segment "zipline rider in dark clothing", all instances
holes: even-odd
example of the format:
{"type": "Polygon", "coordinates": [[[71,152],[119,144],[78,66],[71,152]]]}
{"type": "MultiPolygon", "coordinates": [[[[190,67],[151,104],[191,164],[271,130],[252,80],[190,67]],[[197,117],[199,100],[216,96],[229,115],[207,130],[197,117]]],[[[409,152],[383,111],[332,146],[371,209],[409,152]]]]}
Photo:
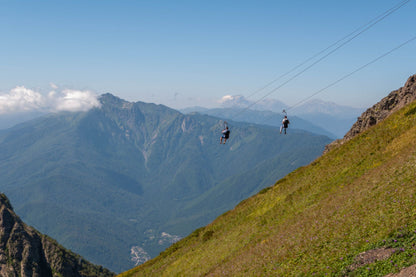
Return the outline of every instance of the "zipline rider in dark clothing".
{"type": "Polygon", "coordinates": [[[230,130],[229,131],[228,126],[226,126],[225,129],[222,130],[222,135],[220,139],[220,143],[221,145],[224,139],[224,143],[222,144],[225,144],[227,140],[228,138],[229,140],[230,130]]]}
{"type": "Polygon", "coordinates": [[[282,121],[282,125],[280,129],[280,133],[281,135],[283,128],[284,130],[284,134],[286,134],[286,130],[288,127],[288,126],[290,123],[287,117],[288,116],[284,116],[284,119],[282,121]]]}

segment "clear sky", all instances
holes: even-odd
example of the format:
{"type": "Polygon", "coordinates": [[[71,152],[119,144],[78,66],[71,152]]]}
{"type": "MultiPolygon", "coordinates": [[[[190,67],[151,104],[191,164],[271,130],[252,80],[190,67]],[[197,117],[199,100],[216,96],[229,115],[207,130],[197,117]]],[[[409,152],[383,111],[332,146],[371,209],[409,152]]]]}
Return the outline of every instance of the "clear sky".
{"type": "MultiPolygon", "coordinates": [[[[127,100],[160,103],[176,108],[180,108],[198,105],[212,107],[225,95],[250,95],[259,88],[402,1],[398,0],[352,0],[348,1],[320,0],[276,0],[272,1],[258,0],[163,1],[103,0],[44,0],[40,1],[0,0],[0,100],[8,101],[12,92],[23,88],[46,95],[52,91],[88,91],[98,95],[109,92],[127,100]]],[[[416,35],[416,0],[413,0],[289,83],[268,96],[292,105],[416,35]]],[[[391,91],[402,86],[410,75],[416,74],[416,40],[318,95],[321,99],[355,107],[367,107],[377,102],[391,91]]],[[[254,101],[281,84],[285,78],[273,86],[252,97],[254,101]]]]}

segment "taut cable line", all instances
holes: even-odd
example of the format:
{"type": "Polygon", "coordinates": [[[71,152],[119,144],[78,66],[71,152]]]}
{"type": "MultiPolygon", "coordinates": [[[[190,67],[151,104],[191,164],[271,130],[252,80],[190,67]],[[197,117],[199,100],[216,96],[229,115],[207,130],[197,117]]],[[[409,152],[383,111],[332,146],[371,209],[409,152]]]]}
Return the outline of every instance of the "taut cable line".
{"type": "MultiPolygon", "coordinates": [[[[294,108],[305,102],[315,96],[321,93],[327,89],[335,85],[367,67],[378,61],[397,50],[410,43],[416,40],[416,36],[415,36],[395,47],[367,63],[363,65],[351,72],[345,75],[333,82],[315,92],[307,97],[292,105],[283,110],[286,115],[287,111],[291,110],[294,108]]],[[[264,120],[264,124],[265,123],[272,119],[275,115],[272,116],[264,120]]]]}
{"type": "Polygon", "coordinates": [[[250,97],[256,94],[262,90],[266,88],[278,80],[292,72],[305,64],[310,61],[324,53],[328,50],[337,45],[339,45],[333,49],[297,73],[281,84],[273,89],[256,101],[250,104],[245,108],[237,112],[234,116],[235,118],[242,114],[252,107],[257,104],[264,99],[301,75],[320,62],[353,40],[396,11],[411,1],[412,0],[404,0],[368,22],[368,23],[363,25],[344,37],[313,56],[309,58],[297,66],[293,68],[269,83],[247,97],[250,97]]]}
{"type": "Polygon", "coordinates": [[[360,71],[365,68],[381,59],[395,51],[408,44],[415,40],[416,40],[416,36],[415,36],[410,39],[404,42],[374,59],[353,71],[348,74],[347,74],[314,93],[300,101],[289,107],[285,110],[290,110],[299,105],[303,103],[322,92],[327,89],[333,86],[354,74],[360,71]]]}
{"type": "Polygon", "coordinates": [[[307,63],[312,60],[316,58],[330,49],[348,38],[352,36],[356,33],[370,25],[374,22],[383,19],[392,13],[406,4],[412,0],[404,0],[381,14],[372,19],[368,22],[359,27],[353,31],[325,48],[317,53],[311,56],[292,68],[263,86],[256,90],[245,98],[249,98],[253,96],[270,86],[274,83],[286,76],[307,63]]]}

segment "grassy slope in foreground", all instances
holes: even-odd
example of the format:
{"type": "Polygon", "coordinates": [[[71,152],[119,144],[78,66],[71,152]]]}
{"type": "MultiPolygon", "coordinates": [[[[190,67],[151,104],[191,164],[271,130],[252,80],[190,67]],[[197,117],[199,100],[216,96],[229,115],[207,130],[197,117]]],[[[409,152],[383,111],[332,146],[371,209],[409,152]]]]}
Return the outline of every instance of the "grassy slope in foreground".
{"type": "Polygon", "coordinates": [[[242,202],[234,209],[217,218],[213,223],[192,233],[191,235],[170,247],[158,257],[121,275],[124,276],[197,276],[201,275],[224,276],[228,275],[277,276],[308,276],[312,274],[338,276],[348,273],[348,268],[353,262],[353,258],[359,253],[391,242],[390,246],[404,248],[391,256],[388,262],[375,263],[356,270],[359,276],[383,276],[387,273],[397,271],[402,267],[416,263],[414,256],[416,207],[416,102],[393,114],[384,121],[316,160],[308,166],[298,169],[279,181],[272,187],[242,202]],[[406,234],[394,235],[399,231],[406,234]]]}

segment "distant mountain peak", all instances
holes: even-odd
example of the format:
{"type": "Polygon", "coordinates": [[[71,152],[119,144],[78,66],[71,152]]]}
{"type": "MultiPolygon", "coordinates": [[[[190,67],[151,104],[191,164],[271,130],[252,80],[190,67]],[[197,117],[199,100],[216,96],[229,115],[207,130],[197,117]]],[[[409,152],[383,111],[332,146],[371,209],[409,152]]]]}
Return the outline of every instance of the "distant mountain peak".
{"type": "Polygon", "coordinates": [[[117,99],[121,100],[122,99],[116,96],[111,93],[108,92],[103,94],[100,96],[100,99],[117,99]]]}
{"type": "Polygon", "coordinates": [[[220,102],[223,107],[232,108],[244,108],[244,109],[249,107],[254,110],[271,111],[276,111],[281,112],[287,105],[282,102],[278,100],[272,99],[265,99],[257,101],[250,100],[242,95],[226,95],[221,98],[220,102]]]}
{"type": "Polygon", "coordinates": [[[358,114],[362,112],[362,109],[337,104],[333,102],[316,99],[312,99],[299,106],[292,109],[290,113],[298,115],[313,114],[325,114],[333,116],[350,118],[351,114],[356,113],[358,114]]]}
{"type": "Polygon", "coordinates": [[[102,105],[109,105],[107,104],[121,106],[129,102],[126,101],[110,93],[104,93],[106,94],[102,94],[99,98],[99,102],[100,101],[102,105]]]}

